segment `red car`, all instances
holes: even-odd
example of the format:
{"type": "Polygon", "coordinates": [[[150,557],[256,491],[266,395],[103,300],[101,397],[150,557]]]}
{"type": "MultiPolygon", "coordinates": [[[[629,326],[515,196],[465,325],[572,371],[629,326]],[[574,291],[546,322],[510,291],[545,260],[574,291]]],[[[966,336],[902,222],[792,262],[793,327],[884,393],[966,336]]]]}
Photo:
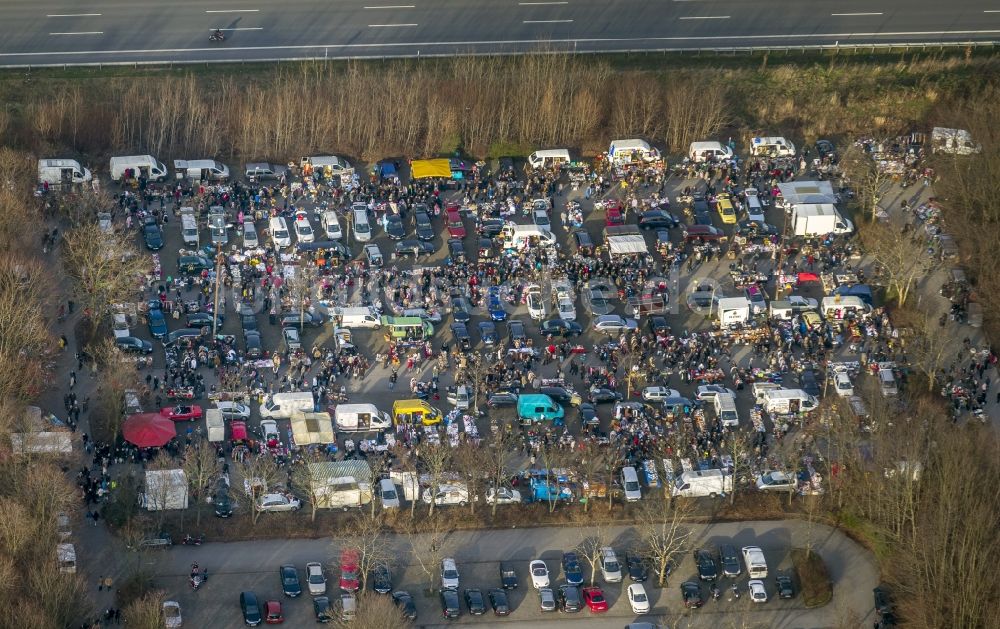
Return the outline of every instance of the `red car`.
{"type": "Polygon", "coordinates": [[[340,559],[340,565],[341,573],[339,581],[339,586],[341,590],[348,592],[354,592],[358,591],[360,587],[359,576],[359,555],[357,551],[350,549],[346,549],[341,552],[340,559]]]}
{"type": "Polygon", "coordinates": [[[715,241],[726,240],[726,235],[722,230],[710,225],[693,225],[686,228],[683,235],[686,241],[693,241],[697,240],[704,241],[715,241]]]}
{"type": "Polygon", "coordinates": [[[604,207],[606,226],[622,225],[625,223],[624,208],[620,201],[612,199],[605,202],[604,207]]]}
{"type": "Polygon", "coordinates": [[[278,624],[283,623],[284,620],[280,602],[276,600],[268,600],[264,606],[264,615],[265,623],[270,624],[278,624]]]}
{"type": "Polygon", "coordinates": [[[173,407],[166,407],[161,409],[160,414],[174,421],[195,421],[201,419],[203,414],[202,408],[197,405],[181,405],[173,407]]]}
{"type": "Polygon", "coordinates": [[[584,602],[591,612],[604,612],[608,610],[608,604],[604,596],[601,588],[596,586],[592,586],[582,588],[582,593],[584,602]]]}
{"type": "Polygon", "coordinates": [[[463,239],[466,235],[466,230],[459,210],[456,208],[449,207],[446,212],[447,222],[447,229],[450,237],[463,239]]]}

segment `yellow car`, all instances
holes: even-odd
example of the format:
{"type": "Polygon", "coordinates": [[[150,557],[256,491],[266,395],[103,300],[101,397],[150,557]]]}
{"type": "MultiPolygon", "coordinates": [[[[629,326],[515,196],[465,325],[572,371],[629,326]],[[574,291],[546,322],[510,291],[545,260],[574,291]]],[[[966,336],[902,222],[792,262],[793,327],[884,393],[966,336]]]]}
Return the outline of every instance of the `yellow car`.
{"type": "Polygon", "coordinates": [[[716,208],[724,224],[737,224],[737,215],[728,194],[722,194],[718,196],[716,203],[716,208]]]}

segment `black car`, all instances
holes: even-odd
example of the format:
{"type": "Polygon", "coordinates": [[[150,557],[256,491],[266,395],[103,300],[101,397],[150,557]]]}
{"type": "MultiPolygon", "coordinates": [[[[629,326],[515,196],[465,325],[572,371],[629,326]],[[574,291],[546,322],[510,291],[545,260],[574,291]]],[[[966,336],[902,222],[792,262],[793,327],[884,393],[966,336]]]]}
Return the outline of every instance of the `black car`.
{"type": "Polygon", "coordinates": [[[430,255],[434,253],[435,249],[431,243],[424,241],[413,239],[406,239],[396,243],[394,249],[398,256],[411,256],[416,258],[422,255],[430,255]]]}
{"type": "Polygon", "coordinates": [[[116,346],[121,350],[125,352],[133,353],[150,354],[153,350],[152,344],[148,341],[134,337],[128,336],[124,337],[119,337],[115,339],[116,346]]]}
{"type": "Polygon", "coordinates": [[[164,345],[168,347],[183,341],[196,339],[202,337],[202,330],[199,328],[183,328],[169,332],[163,340],[164,345]]]}
{"type": "Polygon", "coordinates": [[[472,588],[473,589],[466,589],[464,593],[465,601],[471,615],[483,615],[486,611],[486,602],[481,590],[472,588]]]}
{"type": "Polygon", "coordinates": [[[634,582],[644,582],[648,577],[648,568],[645,560],[639,553],[628,551],[625,556],[625,561],[629,577],[634,582]]]}
{"type": "Polygon", "coordinates": [[[510,614],[510,607],[506,591],[503,589],[491,589],[488,595],[491,606],[495,615],[498,616],[506,616],[510,614]]]}
{"type": "Polygon", "coordinates": [[[256,595],[250,591],[242,591],[239,598],[241,609],[245,624],[251,626],[255,626],[260,624],[262,620],[261,610],[256,595]]]}
{"type": "Polygon", "coordinates": [[[323,250],[327,256],[337,257],[342,260],[348,260],[354,257],[349,247],[340,241],[329,240],[323,241],[316,241],[309,243],[296,242],[295,247],[298,252],[323,250]]]}
{"type": "Polygon", "coordinates": [[[426,209],[417,209],[414,213],[415,231],[416,237],[422,241],[430,241],[434,239],[435,235],[435,231],[432,224],[431,219],[426,209]]]}
{"type": "Polygon", "coordinates": [[[469,332],[465,323],[456,321],[457,322],[451,324],[451,329],[456,345],[463,351],[470,351],[472,344],[469,332]]]}
{"type": "Polygon", "coordinates": [[[816,374],[812,369],[807,369],[799,374],[799,382],[800,388],[810,395],[818,397],[821,393],[816,374]]]}
{"type": "Polygon", "coordinates": [[[392,213],[388,213],[386,217],[385,228],[385,232],[390,239],[396,240],[400,240],[405,237],[406,233],[401,217],[397,214],[392,213]]]}
{"type": "Polygon", "coordinates": [[[251,308],[244,307],[239,310],[240,316],[241,326],[244,333],[245,334],[258,331],[258,323],[255,314],[251,308]]]}
{"type": "Polygon", "coordinates": [[[836,148],[832,141],[821,139],[816,141],[815,146],[816,151],[820,159],[823,159],[829,157],[832,161],[836,162],[836,148]]]}
{"type": "Polygon", "coordinates": [[[499,341],[499,337],[496,326],[492,321],[481,321],[478,325],[481,338],[484,345],[489,346],[495,346],[499,341]]]}
{"type": "Polygon", "coordinates": [[[493,238],[499,235],[502,231],[504,227],[504,221],[501,219],[492,218],[483,220],[478,226],[477,230],[480,235],[493,238]]]}
{"type": "Polygon", "coordinates": [[[260,334],[256,332],[247,332],[244,337],[246,348],[246,356],[255,359],[260,358],[263,354],[263,347],[260,334]]]}
{"type": "Polygon", "coordinates": [[[780,231],[774,226],[767,223],[762,223],[754,221],[742,221],[737,223],[736,232],[739,235],[745,237],[763,237],[776,236],[780,235],[780,231]]]}
{"type": "Polygon", "coordinates": [[[584,229],[578,229],[573,232],[573,241],[577,253],[581,255],[588,256],[593,254],[595,247],[594,243],[588,231],[584,229]]]}
{"type": "Polygon", "coordinates": [[[612,403],[622,400],[622,396],[620,393],[604,387],[592,386],[589,391],[588,398],[593,404],[612,403]]]}
{"type": "Polygon", "coordinates": [[[459,617],[460,613],[460,602],[458,593],[454,590],[447,589],[440,592],[440,600],[443,616],[448,619],[453,619],[459,617]]]}
{"type": "Polygon", "coordinates": [[[164,244],[162,230],[154,218],[151,217],[146,219],[142,229],[143,237],[144,242],[147,248],[153,251],[157,251],[163,248],[164,244]]]}
{"type": "Polygon", "coordinates": [[[417,612],[415,603],[411,595],[405,591],[397,591],[392,593],[392,599],[394,603],[400,610],[405,618],[412,620],[416,620],[417,616],[417,612]]]}
{"type": "Polygon", "coordinates": [[[580,416],[581,424],[587,426],[585,425],[595,426],[599,424],[599,419],[596,408],[593,404],[584,402],[578,408],[580,416]]]}
{"type": "Polygon", "coordinates": [[[335,617],[330,600],[327,596],[319,596],[312,599],[313,603],[314,612],[317,622],[322,623],[330,623],[335,617]]]}
{"type": "Polygon", "coordinates": [[[182,256],[178,258],[177,266],[180,273],[191,274],[199,274],[204,271],[208,271],[214,269],[214,264],[212,260],[203,256],[182,256]]]}
{"type": "Polygon", "coordinates": [[[559,587],[558,591],[560,607],[563,612],[573,613],[578,612],[583,608],[582,597],[578,586],[568,584],[564,584],[559,587]]]}
{"type": "Polygon", "coordinates": [[[741,573],[741,566],[739,554],[734,546],[729,544],[724,544],[719,547],[719,562],[722,568],[722,572],[725,577],[738,577],[741,573]]]}
{"type": "Polygon", "coordinates": [[[450,258],[453,263],[463,263],[466,259],[465,248],[462,240],[454,238],[448,240],[447,244],[450,258]]]}
{"type": "Polygon", "coordinates": [[[675,228],[680,224],[675,216],[663,210],[650,210],[641,214],[639,218],[639,227],[644,229],[661,228],[675,228]]]}
{"type": "Polygon", "coordinates": [[[651,332],[656,335],[665,336],[669,335],[670,331],[670,328],[665,317],[659,316],[651,316],[648,320],[648,326],[651,332]]]}
{"type": "Polygon", "coordinates": [[[717,579],[718,575],[717,567],[714,559],[712,555],[709,551],[702,549],[698,549],[693,552],[694,559],[698,572],[699,579],[705,581],[713,581],[717,579]]]}
{"type": "Polygon", "coordinates": [[[516,392],[508,391],[498,391],[490,394],[487,401],[488,405],[495,408],[513,406],[517,405],[518,401],[518,395],[516,392]]]}
{"type": "Polygon", "coordinates": [[[218,488],[213,497],[214,512],[217,517],[226,518],[230,517],[233,513],[232,502],[231,498],[229,494],[228,488],[218,488]]]}
{"type": "Polygon", "coordinates": [[[566,582],[571,585],[581,585],[583,582],[583,572],[577,554],[571,551],[563,553],[562,560],[562,566],[566,582]]]}
{"type": "Polygon", "coordinates": [[[517,342],[523,343],[527,338],[524,323],[518,319],[507,320],[508,336],[512,345],[519,343],[517,342]]]}
{"type": "Polygon", "coordinates": [[[703,601],[699,584],[691,581],[687,581],[682,583],[680,587],[685,608],[699,608],[703,605],[703,601]]]}
{"type": "Polygon", "coordinates": [[[775,584],[780,598],[794,598],[795,593],[794,590],[793,581],[791,577],[787,575],[778,575],[775,579],[775,584]]]}
{"type": "Polygon", "coordinates": [[[568,406],[572,404],[575,395],[574,392],[563,387],[540,387],[539,393],[547,395],[562,406],[568,406]]]}
{"type": "Polygon", "coordinates": [[[695,212],[695,225],[707,225],[711,226],[713,223],[711,214],[708,212],[695,212]]]}
{"type": "Polygon", "coordinates": [[[470,321],[472,307],[467,298],[460,294],[456,293],[452,293],[451,298],[452,314],[454,321],[464,323],[470,321]]]}
{"type": "Polygon", "coordinates": [[[894,605],[890,593],[884,587],[877,587],[873,589],[874,601],[876,613],[880,616],[891,615],[894,611],[894,605]]]}
{"type": "Polygon", "coordinates": [[[289,597],[298,597],[302,592],[300,581],[296,568],[292,565],[282,565],[279,569],[279,574],[282,585],[282,590],[285,595],[289,597]]]}
{"type": "Polygon", "coordinates": [[[223,315],[218,315],[214,317],[211,314],[202,312],[190,313],[186,316],[186,323],[188,328],[195,328],[212,327],[215,322],[218,328],[222,327],[224,319],[223,315]]]}
{"type": "Polygon", "coordinates": [[[515,568],[512,564],[505,562],[500,562],[499,569],[502,589],[516,589],[518,586],[518,580],[515,568]]]}
{"type": "Polygon", "coordinates": [[[573,321],[569,321],[561,319],[554,319],[543,322],[540,326],[541,332],[546,335],[570,337],[581,335],[583,330],[580,325],[573,321]]]}
{"type": "Polygon", "coordinates": [[[392,580],[390,568],[387,564],[380,562],[374,566],[372,573],[372,581],[373,589],[376,593],[383,594],[387,594],[391,592],[392,588],[392,580]]]}
{"type": "Polygon", "coordinates": [[[305,311],[301,314],[296,312],[289,312],[282,316],[280,323],[282,327],[293,327],[297,329],[304,327],[320,327],[324,325],[325,321],[324,317],[320,314],[315,312],[305,311]]]}

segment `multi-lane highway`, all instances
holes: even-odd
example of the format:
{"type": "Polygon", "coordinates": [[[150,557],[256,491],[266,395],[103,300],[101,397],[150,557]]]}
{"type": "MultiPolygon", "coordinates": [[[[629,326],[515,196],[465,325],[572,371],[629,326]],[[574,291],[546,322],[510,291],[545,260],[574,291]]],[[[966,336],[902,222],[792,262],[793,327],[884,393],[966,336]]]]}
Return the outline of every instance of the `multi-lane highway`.
{"type": "Polygon", "coordinates": [[[540,50],[595,51],[660,50],[874,44],[984,42],[1000,41],[1000,4],[986,0],[960,0],[952,4],[926,0],[343,0],[174,0],[168,3],[145,0],[44,0],[29,3],[6,0],[0,6],[0,66],[97,63],[168,62],[444,55],[466,53],[508,53],[540,50]],[[224,42],[209,42],[209,33],[217,27],[227,35],[224,42]]]}

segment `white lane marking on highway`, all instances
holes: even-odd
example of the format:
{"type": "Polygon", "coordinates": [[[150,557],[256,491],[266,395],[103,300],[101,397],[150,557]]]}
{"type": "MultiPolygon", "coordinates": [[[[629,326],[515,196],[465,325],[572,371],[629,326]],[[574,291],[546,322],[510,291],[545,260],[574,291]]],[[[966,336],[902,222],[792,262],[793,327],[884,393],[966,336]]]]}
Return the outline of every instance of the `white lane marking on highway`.
{"type": "Polygon", "coordinates": [[[388,5],[384,6],[364,6],[363,8],[368,10],[379,9],[410,9],[415,8],[415,5],[388,5]]]}
{"type": "Polygon", "coordinates": [[[987,13],[1000,13],[1000,10],[985,10],[982,12],[987,13]]]}
{"type": "Polygon", "coordinates": [[[259,9],[229,9],[225,10],[206,10],[205,12],[208,14],[239,13],[246,13],[259,12],[259,9]]]}
{"type": "Polygon", "coordinates": [[[856,12],[854,13],[832,13],[831,16],[842,16],[846,17],[851,16],[880,16],[884,14],[881,12],[856,12]]]}
{"type": "Polygon", "coordinates": [[[724,16],[695,16],[683,17],[677,18],[680,20],[703,20],[726,19],[730,19],[729,14],[724,16]]]}
{"type": "MultiPolygon", "coordinates": [[[[1000,30],[986,30],[916,31],[775,34],[771,35],[737,35],[613,38],[569,38],[540,40],[535,39],[471,41],[437,41],[364,43],[350,44],[336,43],[320,44],[226,47],[224,51],[302,50],[386,48],[398,48],[418,46],[440,47],[451,46],[539,44],[539,43],[594,44],[647,42],[720,41],[734,40],[743,41],[836,38],[852,38],[869,37],[883,39],[890,37],[994,36],[1000,36],[1000,30]]],[[[17,52],[0,52],[0,58],[7,58],[70,56],[74,57],[104,55],[167,53],[187,53],[204,52],[218,54],[219,47],[197,48],[137,49],[115,50],[17,52]]],[[[848,43],[845,47],[855,45],[848,43]]]]}
{"type": "Polygon", "coordinates": [[[543,1],[541,2],[519,2],[518,4],[521,6],[530,6],[553,5],[566,5],[570,3],[567,1],[543,1]]]}
{"type": "Polygon", "coordinates": [[[377,28],[400,27],[415,27],[419,25],[415,23],[406,23],[404,24],[369,24],[368,27],[371,28],[377,28]]]}
{"type": "Polygon", "coordinates": [[[102,13],[82,13],[78,14],[50,14],[45,17],[52,18],[56,18],[79,17],[91,17],[102,16],[102,13]]]}
{"type": "Polygon", "coordinates": [[[101,31],[95,31],[91,32],[50,32],[49,35],[52,36],[75,35],[101,35],[104,33],[101,31]]]}
{"type": "Polygon", "coordinates": [[[564,19],[562,20],[524,20],[523,23],[526,24],[536,24],[559,23],[571,23],[574,21],[571,19],[564,19]]]}
{"type": "Polygon", "coordinates": [[[245,27],[241,28],[213,28],[209,29],[210,32],[221,31],[258,31],[263,30],[263,27],[245,27]]]}

